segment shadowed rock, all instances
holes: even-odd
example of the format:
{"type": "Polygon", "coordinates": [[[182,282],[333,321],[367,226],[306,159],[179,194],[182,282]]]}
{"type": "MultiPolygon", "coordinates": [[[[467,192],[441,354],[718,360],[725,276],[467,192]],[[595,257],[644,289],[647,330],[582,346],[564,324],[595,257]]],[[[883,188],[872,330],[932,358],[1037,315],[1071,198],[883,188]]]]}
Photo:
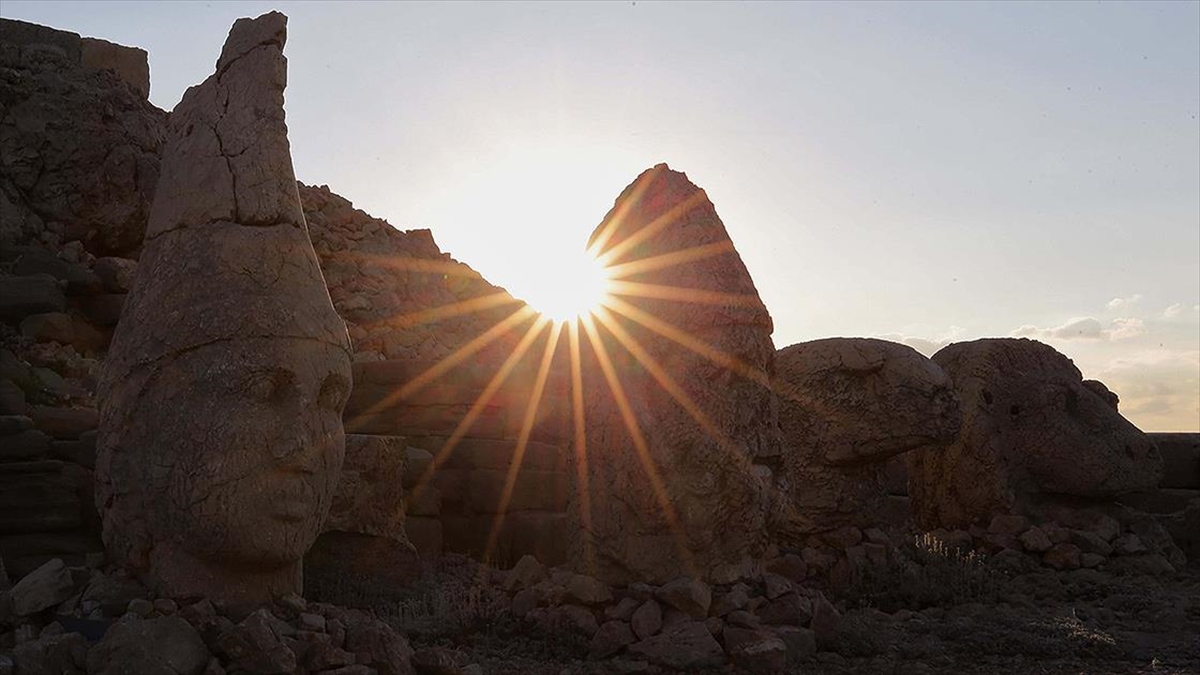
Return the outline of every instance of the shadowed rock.
{"type": "Polygon", "coordinates": [[[614,311],[598,315],[595,330],[629,404],[626,410],[644,441],[645,457],[627,425],[620,398],[612,393],[597,346],[582,328],[587,430],[586,483],[578,486],[573,508],[582,528],[581,563],[597,565],[594,574],[611,581],[635,579],[663,582],[682,575],[730,580],[765,546],[765,483],[751,470],[755,459],[778,454],[779,444],[775,404],[766,385],[773,360],[772,321],[710,200],[685,175],[660,164],[642,174],[620,196],[590,241],[619,282],[615,291],[642,321],[614,311]],[[645,322],[664,324],[707,353],[703,355],[646,327],[645,322]],[[645,363],[622,343],[622,333],[637,344],[645,363]]]}
{"type": "Polygon", "coordinates": [[[301,558],[316,537],[328,511],[345,449],[340,415],[350,387],[349,346],[345,326],[332,307],[301,215],[282,110],[286,65],[282,52],[287,17],[273,12],[254,20],[239,19],[234,25],[215,74],[188,91],[172,115],[170,134],[142,257],[99,384],[101,415],[97,463],[97,498],[109,554],[167,596],[205,596],[226,602],[251,604],[301,589],[301,558]]]}
{"type": "Polygon", "coordinates": [[[932,357],[952,380],[963,409],[963,429],[957,441],[944,448],[932,448],[909,454],[909,492],[915,517],[924,528],[962,528],[974,522],[987,521],[994,513],[1025,512],[1040,495],[1103,498],[1158,485],[1162,472],[1162,458],[1150,439],[1116,411],[1115,406],[1082,380],[1080,372],[1068,358],[1044,344],[1026,339],[984,339],[947,346],[932,357]]]}
{"type": "Polygon", "coordinates": [[[941,368],[909,346],[868,338],[831,338],[788,346],[777,353],[775,387],[780,399],[780,424],[788,449],[783,457],[781,477],[786,506],[779,532],[783,536],[829,530],[847,525],[868,526],[876,523],[886,500],[886,460],[919,447],[946,445],[953,440],[961,425],[958,403],[950,381],[941,368]]]}
{"type": "Polygon", "coordinates": [[[139,248],[157,183],[168,115],[148,102],[149,79],[146,52],[24,22],[0,18],[0,190],[0,244],[36,244],[54,247],[78,239],[94,254],[130,255],[139,248]]]}
{"type": "Polygon", "coordinates": [[[305,557],[305,571],[310,577],[315,573],[328,579],[351,573],[372,577],[381,582],[406,583],[417,575],[419,564],[418,554],[406,535],[405,480],[407,455],[405,439],[399,437],[347,434],[344,461],[328,517],[316,542],[305,557]]]}

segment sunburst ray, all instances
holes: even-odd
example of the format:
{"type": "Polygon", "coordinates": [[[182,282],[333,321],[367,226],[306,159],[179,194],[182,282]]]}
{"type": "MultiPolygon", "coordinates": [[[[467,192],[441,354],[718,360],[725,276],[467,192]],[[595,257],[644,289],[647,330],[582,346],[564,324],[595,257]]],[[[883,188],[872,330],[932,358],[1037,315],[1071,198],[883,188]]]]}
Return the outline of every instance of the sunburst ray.
{"type": "MultiPolygon", "coordinates": [[[[653,176],[649,176],[644,180],[634,185],[628,199],[619,199],[614,209],[612,217],[606,219],[603,229],[593,235],[585,249],[595,257],[603,252],[609,240],[616,231],[623,223],[630,210],[641,201],[642,196],[653,182],[653,176]]],[[[656,174],[662,170],[657,166],[650,170],[656,174]]]]}
{"type": "Polygon", "coordinates": [[[562,329],[562,322],[555,322],[552,327],[540,362],[534,385],[525,411],[516,445],[506,477],[493,523],[488,537],[483,560],[489,560],[494,551],[523,460],[533,427],[562,329]]]}
{"type": "Polygon", "coordinates": [[[608,311],[601,308],[594,314],[597,320],[646,370],[662,389],[676,401],[700,427],[707,434],[723,449],[729,454],[735,463],[745,471],[749,471],[751,461],[731,438],[716,426],[692,398],[666,371],[658,361],[631,335],[618,323],[608,311]]]}
{"type": "MultiPolygon", "coordinates": [[[[420,391],[450,370],[489,345],[537,313],[527,305],[523,305],[513,313],[493,326],[483,333],[469,341],[399,388],[357,414],[357,418],[365,420],[370,416],[388,408],[420,391]]],[[[353,418],[346,423],[346,430],[352,434],[360,424],[353,418]]]]}
{"type": "Polygon", "coordinates": [[[684,303],[741,307],[761,307],[761,301],[757,294],[743,293],[733,293],[703,289],[639,282],[612,280],[609,284],[609,295],[614,295],[676,301],[684,303]]]}
{"type": "Polygon", "coordinates": [[[736,251],[731,240],[721,241],[623,263],[615,264],[606,268],[607,273],[611,279],[618,280],[634,275],[715,257],[736,251]]]}
{"type": "Polygon", "coordinates": [[[375,321],[360,323],[360,327],[366,329],[382,325],[394,329],[399,328],[403,329],[415,327],[463,315],[481,312],[494,308],[522,303],[504,290],[496,292],[448,304],[382,318],[375,321]]]}
{"type": "Polygon", "coordinates": [[[611,296],[605,299],[605,307],[632,320],[650,330],[729,370],[766,388],[772,388],[773,384],[763,370],[750,365],[738,358],[708,344],[683,330],[615,296],[611,296]]]}
{"type": "Polygon", "coordinates": [[[411,495],[406,503],[412,503],[418,499],[437,469],[448,459],[450,454],[482,413],[483,409],[503,384],[517,364],[550,321],[544,317],[538,317],[505,360],[477,398],[475,402],[445,441],[413,488],[411,495]]]}
{"type": "Polygon", "coordinates": [[[702,191],[697,191],[684,200],[675,205],[607,250],[594,252],[603,265],[609,266],[618,262],[624,254],[634,247],[645,241],[703,202],[707,200],[706,194],[702,191]]]}
{"type": "Polygon", "coordinates": [[[593,575],[596,568],[591,515],[591,497],[589,479],[585,412],[583,400],[582,367],[579,334],[579,321],[573,321],[568,324],[568,340],[570,361],[574,434],[577,484],[576,495],[579,500],[580,515],[585,534],[582,538],[584,560],[587,572],[593,575]]]}
{"type": "MultiPolygon", "coordinates": [[[[359,263],[371,264],[398,271],[416,272],[433,275],[461,277],[475,279],[482,279],[482,275],[468,266],[462,263],[425,258],[405,257],[388,254],[387,255],[365,254],[360,254],[349,256],[341,256],[350,258],[359,263]]],[[[340,253],[333,257],[339,257],[340,253]]]]}
{"type": "Polygon", "coordinates": [[[680,554],[684,559],[685,565],[694,571],[694,566],[679,519],[648,446],[610,357],[598,333],[591,316],[587,316],[581,320],[600,367],[617,407],[623,422],[631,438],[638,458],[669,528],[676,541],[680,554]]]}

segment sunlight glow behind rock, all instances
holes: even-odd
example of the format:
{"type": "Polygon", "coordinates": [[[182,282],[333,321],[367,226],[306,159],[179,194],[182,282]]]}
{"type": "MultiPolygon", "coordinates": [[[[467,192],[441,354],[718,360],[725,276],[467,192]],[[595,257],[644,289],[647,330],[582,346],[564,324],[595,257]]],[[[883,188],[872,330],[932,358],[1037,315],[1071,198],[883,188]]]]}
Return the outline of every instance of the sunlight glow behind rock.
{"type": "Polygon", "coordinates": [[[538,261],[538,272],[524,274],[519,283],[515,283],[508,289],[515,297],[525,300],[532,308],[556,323],[563,323],[588,316],[603,304],[609,296],[612,282],[607,270],[591,254],[581,251],[576,254],[560,256],[556,259],[538,261]]]}

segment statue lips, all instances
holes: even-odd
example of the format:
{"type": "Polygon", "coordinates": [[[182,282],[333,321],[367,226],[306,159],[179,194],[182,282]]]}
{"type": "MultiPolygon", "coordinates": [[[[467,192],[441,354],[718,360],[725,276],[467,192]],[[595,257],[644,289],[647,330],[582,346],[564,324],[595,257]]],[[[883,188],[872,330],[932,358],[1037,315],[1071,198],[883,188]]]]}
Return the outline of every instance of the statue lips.
{"type": "Polygon", "coordinates": [[[280,468],[272,479],[270,514],[276,520],[291,523],[303,522],[311,518],[317,506],[318,498],[317,491],[313,483],[315,472],[310,469],[292,466],[280,468]]]}

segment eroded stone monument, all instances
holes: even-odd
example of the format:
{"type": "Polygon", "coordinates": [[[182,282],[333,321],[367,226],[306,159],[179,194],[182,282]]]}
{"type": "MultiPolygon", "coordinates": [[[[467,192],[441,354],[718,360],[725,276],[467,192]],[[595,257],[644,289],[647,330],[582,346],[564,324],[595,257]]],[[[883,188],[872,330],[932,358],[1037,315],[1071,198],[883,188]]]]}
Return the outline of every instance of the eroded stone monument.
{"type": "Polygon", "coordinates": [[[205,596],[226,602],[251,604],[301,589],[301,558],[317,536],[328,511],[345,452],[341,414],[351,383],[349,343],[344,323],[334,311],[310,242],[297,193],[284,116],[286,16],[275,12],[235,22],[212,76],[189,90],[174,111],[142,257],[99,384],[101,415],[97,465],[97,501],[109,554],[167,596],[205,596]]]}
{"type": "Polygon", "coordinates": [[[1162,457],[1150,438],[1118,413],[1113,403],[1086,383],[1072,361],[1048,345],[1028,339],[997,338],[952,344],[936,353],[932,359],[950,376],[962,404],[963,428],[957,440],[946,447],[922,449],[907,455],[909,492],[915,518],[923,528],[964,528],[973,523],[988,521],[993,514],[1014,513],[1029,515],[1045,500],[1104,500],[1129,491],[1153,488],[1159,483],[1163,468],[1162,457]]]}
{"type": "Polygon", "coordinates": [[[769,489],[761,459],[778,455],[780,447],[775,404],[768,382],[773,363],[772,320],[710,199],[682,173],[660,164],[644,172],[624,191],[592,237],[592,244],[618,280],[614,309],[597,317],[595,330],[601,349],[585,334],[586,459],[581,451],[572,454],[584,479],[571,498],[583,541],[579,549],[589,570],[609,581],[647,580],[661,582],[685,575],[726,582],[746,572],[765,547],[769,489]],[[600,354],[611,359],[612,384],[600,354]]]}
{"type": "Polygon", "coordinates": [[[879,523],[886,499],[885,476],[887,459],[920,447],[940,447],[953,441],[960,427],[959,405],[950,380],[936,364],[906,345],[870,338],[830,338],[792,345],[777,352],[775,389],[780,398],[780,425],[787,445],[780,474],[786,504],[778,527],[780,536],[787,537],[829,530],[848,525],[868,527],[879,523]]]}

